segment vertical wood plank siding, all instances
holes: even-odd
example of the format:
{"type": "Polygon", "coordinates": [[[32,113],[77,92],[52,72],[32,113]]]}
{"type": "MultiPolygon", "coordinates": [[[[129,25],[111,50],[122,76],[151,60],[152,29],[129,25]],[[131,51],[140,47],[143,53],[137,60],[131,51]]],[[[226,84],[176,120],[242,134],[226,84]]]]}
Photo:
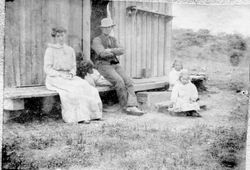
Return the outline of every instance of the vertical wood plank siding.
{"type": "Polygon", "coordinates": [[[50,35],[51,29],[56,26],[62,26],[67,29],[68,39],[68,44],[73,47],[77,46],[83,46],[83,52],[85,56],[89,57],[90,51],[90,19],[91,7],[90,0],[15,0],[15,1],[6,1],[6,15],[5,38],[5,52],[4,65],[5,69],[4,79],[5,87],[28,86],[43,85],[45,76],[43,69],[43,65],[44,53],[48,43],[52,43],[52,39],[50,35]]]}
{"type": "MultiPolygon", "coordinates": [[[[74,19],[77,18],[82,18],[82,22],[80,21],[78,21],[78,24],[82,24],[80,25],[82,26],[78,25],[76,28],[80,29],[75,31],[75,32],[82,31],[82,37],[83,49],[83,53],[85,58],[90,59],[90,51],[91,45],[90,47],[91,31],[91,25],[90,21],[91,15],[91,5],[90,0],[83,0],[82,8],[82,16],[84,17],[78,17],[81,16],[80,14],[73,15],[75,16],[74,19]]],[[[81,1],[77,0],[75,0],[79,3],[81,3],[81,1]]],[[[75,10],[74,6],[73,5],[72,10],[75,10]]],[[[79,11],[81,11],[80,8],[79,11]]]]}
{"type": "MultiPolygon", "coordinates": [[[[167,18],[165,18],[165,22],[169,24],[165,25],[165,35],[167,35],[167,37],[165,41],[165,55],[168,57],[164,57],[164,74],[168,74],[170,72],[171,66],[171,46],[172,42],[171,44],[172,36],[172,24],[171,19],[167,18]]],[[[170,14],[168,15],[172,15],[172,6],[165,6],[165,13],[170,14]]]]}
{"type": "Polygon", "coordinates": [[[117,37],[121,44],[125,47],[126,53],[122,56],[119,57],[122,65],[125,69],[128,74],[133,77],[142,77],[142,70],[145,69],[151,70],[151,76],[161,76],[168,75],[170,68],[170,59],[171,28],[171,20],[166,18],[165,17],[144,12],[138,12],[134,15],[130,16],[126,14],[126,7],[131,6],[135,6],[151,10],[157,11],[171,15],[172,13],[171,4],[156,1],[152,2],[148,1],[147,2],[139,1],[112,1],[110,5],[111,5],[111,16],[115,23],[117,24],[114,30],[115,37],[117,37]]]}

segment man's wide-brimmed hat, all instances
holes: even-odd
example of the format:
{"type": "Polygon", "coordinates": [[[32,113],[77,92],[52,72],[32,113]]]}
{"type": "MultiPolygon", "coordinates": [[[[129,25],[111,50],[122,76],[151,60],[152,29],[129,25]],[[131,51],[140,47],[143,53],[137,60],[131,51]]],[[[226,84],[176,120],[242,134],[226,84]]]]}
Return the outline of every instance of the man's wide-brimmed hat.
{"type": "Polygon", "coordinates": [[[104,18],[101,20],[101,24],[100,27],[108,27],[115,26],[115,24],[114,24],[112,19],[110,18],[104,18]]]}

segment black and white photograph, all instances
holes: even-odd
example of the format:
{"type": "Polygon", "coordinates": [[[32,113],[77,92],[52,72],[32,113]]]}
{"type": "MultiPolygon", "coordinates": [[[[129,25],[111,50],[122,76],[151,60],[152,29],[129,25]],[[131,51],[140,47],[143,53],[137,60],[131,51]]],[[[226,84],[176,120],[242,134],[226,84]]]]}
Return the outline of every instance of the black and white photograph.
{"type": "Polygon", "coordinates": [[[2,111],[0,115],[1,123],[1,169],[6,170],[18,169],[23,170],[32,169],[47,170],[246,170],[250,169],[250,133],[248,129],[250,58],[250,2],[245,0],[92,0],[3,0],[1,8],[1,29],[4,33],[1,37],[1,67],[2,111]]]}

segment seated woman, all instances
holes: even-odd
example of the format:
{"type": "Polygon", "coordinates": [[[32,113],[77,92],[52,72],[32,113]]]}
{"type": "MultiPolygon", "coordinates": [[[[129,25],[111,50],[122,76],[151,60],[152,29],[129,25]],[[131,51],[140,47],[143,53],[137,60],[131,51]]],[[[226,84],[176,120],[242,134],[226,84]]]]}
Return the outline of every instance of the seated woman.
{"type": "Polygon", "coordinates": [[[197,102],[198,97],[198,93],[197,89],[193,83],[191,83],[189,73],[186,71],[182,71],[180,74],[179,80],[173,88],[172,90],[171,97],[171,104],[172,108],[169,108],[169,110],[174,112],[181,113],[179,112],[183,113],[183,112],[187,114],[187,116],[201,117],[199,113],[196,111],[200,109],[199,105],[197,102]]]}
{"type": "Polygon", "coordinates": [[[181,61],[179,60],[174,60],[172,67],[172,69],[169,74],[169,86],[170,84],[169,90],[172,90],[174,86],[179,80],[179,76],[181,71],[183,70],[187,71],[188,70],[183,69],[183,65],[181,61]]]}
{"type": "Polygon", "coordinates": [[[90,85],[87,81],[82,79],[76,75],[76,59],[74,49],[65,44],[65,37],[66,31],[63,27],[52,28],[51,36],[52,36],[54,40],[54,44],[48,44],[45,54],[44,59],[44,70],[46,74],[46,80],[45,82],[48,89],[57,91],[60,97],[62,109],[62,117],[64,121],[68,123],[75,122],[89,124],[91,119],[98,119],[98,120],[102,118],[102,103],[97,89],[90,85]]]}
{"type": "Polygon", "coordinates": [[[98,86],[112,86],[112,84],[103,77],[94,67],[93,63],[89,60],[84,60],[80,61],[78,68],[79,66],[79,69],[77,71],[77,75],[82,78],[89,82],[89,84],[95,87],[98,86]]]}

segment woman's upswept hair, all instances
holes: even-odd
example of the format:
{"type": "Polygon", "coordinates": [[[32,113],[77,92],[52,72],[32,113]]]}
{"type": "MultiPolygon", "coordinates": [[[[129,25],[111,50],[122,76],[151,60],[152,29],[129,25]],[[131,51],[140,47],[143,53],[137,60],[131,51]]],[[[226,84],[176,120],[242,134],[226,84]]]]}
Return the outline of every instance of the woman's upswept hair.
{"type": "Polygon", "coordinates": [[[51,36],[54,37],[55,37],[57,33],[64,33],[62,32],[66,33],[67,32],[66,29],[60,26],[52,28],[51,36]]]}
{"type": "Polygon", "coordinates": [[[176,63],[180,63],[182,67],[183,70],[183,64],[181,60],[175,59],[172,65],[172,68],[174,68],[176,64],[176,63]]]}

